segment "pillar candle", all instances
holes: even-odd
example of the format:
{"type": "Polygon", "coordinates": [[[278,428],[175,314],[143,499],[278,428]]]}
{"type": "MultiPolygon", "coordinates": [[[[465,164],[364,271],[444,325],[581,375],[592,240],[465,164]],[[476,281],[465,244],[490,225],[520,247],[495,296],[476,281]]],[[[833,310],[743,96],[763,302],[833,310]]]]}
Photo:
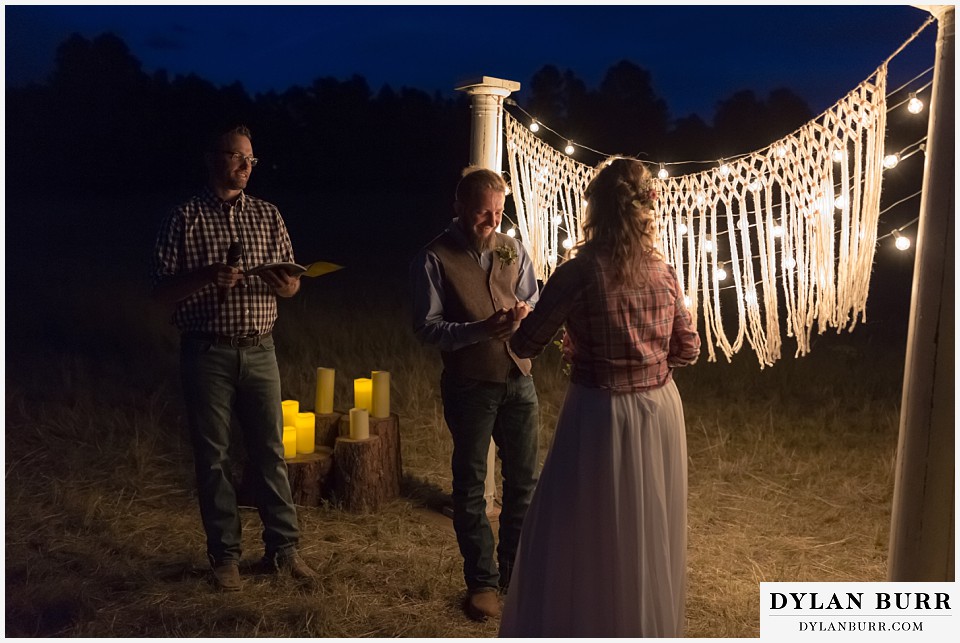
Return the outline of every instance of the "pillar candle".
{"type": "Polygon", "coordinates": [[[365,440],[369,438],[369,417],[366,409],[358,408],[352,408],[349,413],[350,423],[350,438],[356,440],[365,440]]]}
{"type": "Polygon", "coordinates": [[[298,454],[310,454],[314,452],[315,448],[315,414],[311,412],[303,412],[296,415],[296,449],[298,454]]]}
{"type": "Polygon", "coordinates": [[[283,427],[283,436],[284,458],[289,459],[295,457],[297,453],[297,430],[295,426],[288,425],[283,427]]]}
{"type": "Polygon", "coordinates": [[[333,412],[334,385],[335,373],[334,369],[321,367],[317,369],[317,381],[315,407],[315,412],[322,414],[329,414],[333,412]]]}
{"type": "Polygon", "coordinates": [[[296,414],[299,412],[299,402],[296,400],[282,400],[283,426],[296,426],[295,421],[296,414]]]}
{"type": "Polygon", "coordinates": [[[390,416],[390,373],[386,371],[372,371],[372,406],[370,416],[377,418],[385,418],[390,416]]]}
{"type": "Polygon", "coordinates": [[[369,378],[359,378],[355,380],[354,393],[355,397],[354,404],[354,408],[358,408],[363,409],[369,412],[371,406],[372,386],[372,380],[369,378]]]}

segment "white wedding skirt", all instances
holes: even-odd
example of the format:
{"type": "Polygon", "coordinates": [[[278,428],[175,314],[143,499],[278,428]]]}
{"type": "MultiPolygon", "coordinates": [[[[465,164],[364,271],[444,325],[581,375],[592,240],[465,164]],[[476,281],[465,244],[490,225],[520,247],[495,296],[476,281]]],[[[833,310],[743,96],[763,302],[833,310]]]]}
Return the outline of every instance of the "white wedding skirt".
{"type": "Polygon", "coordinates": [[[686,582],[686,518],[687,472],[686,441],[682,404],[673,379],[660,388],[637,393],[615,394],[570,383],[559,419],[554,440],[524,522],[517,558],[503,612],[499,637],[682,637],[686,582]]]}

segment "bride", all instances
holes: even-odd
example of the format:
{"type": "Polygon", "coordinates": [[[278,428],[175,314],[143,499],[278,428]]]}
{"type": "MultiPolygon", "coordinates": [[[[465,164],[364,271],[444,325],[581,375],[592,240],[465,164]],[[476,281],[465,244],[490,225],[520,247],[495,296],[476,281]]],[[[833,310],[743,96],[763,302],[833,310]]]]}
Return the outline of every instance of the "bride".
{"type": "Polygon", "coordinates": [[[671,370],[697,361],[701,341],[684,302],[674,268],[664,262],[657,249],[656,192],[650,171],[638,160],[619,157],[605,162],[585,191],[584,238],[573,257],[559,266],[544,286],[538,306],[524,319],[509,344],[518,357],[536,357],[565,324],[564,354],[572,366],[570,382],[557,425],[555,437],[523,526],[519,550],[498,634],[503,637],[679,637],[683,635],[686,570],[686,441],[682,403],[671,370]]]}

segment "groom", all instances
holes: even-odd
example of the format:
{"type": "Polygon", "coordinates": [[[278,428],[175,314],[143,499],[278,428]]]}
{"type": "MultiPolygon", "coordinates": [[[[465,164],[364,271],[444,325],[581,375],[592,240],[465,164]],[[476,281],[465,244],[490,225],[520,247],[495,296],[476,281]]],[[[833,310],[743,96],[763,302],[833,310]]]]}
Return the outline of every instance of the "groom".
{"type": "Polygon", "coordinates": [[[468,168],[456,188],[455,218],[443,233],[430,242],[410,265],[414,296],[414,333],[421,342],[439,347],[444,367],[440,384],[445,419],[453,440],[452,471],[453,522],[464,564],[464,576],[468,590],[463,609],[470,618],[480,621],[500,615],[499,591],[506,592],[519,540],[522,522],[534,492],[538,449],[538,398],[530,372],[531,360],[518,358],[508,347],[507,340],[538,299],[538,289],[531,260],[520,242],[496,231],[502,218],[507,186],[501,175],[486,169],[468,168]],[[503,478],[503,497],[496,565],[494,561],[494,536],[487,516],[484,487],[490,438],[497,444],[503,478]]]}

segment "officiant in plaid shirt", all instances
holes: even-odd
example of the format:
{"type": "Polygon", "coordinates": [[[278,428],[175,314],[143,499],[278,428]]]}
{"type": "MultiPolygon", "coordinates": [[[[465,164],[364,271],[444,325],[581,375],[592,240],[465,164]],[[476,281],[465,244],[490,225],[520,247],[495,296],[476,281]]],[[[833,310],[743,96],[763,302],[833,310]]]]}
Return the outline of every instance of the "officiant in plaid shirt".
{"type": "Polygon", "coordinates": [[[263,527],[264,555],[262,563],[268,570],[282,571],[300,580],[314,582],[316,575],[297,553],[299,530],[283,455],[281,389],[272,331],[277,315],[277,297],[293,297],[300,289],[299,279],[277,269],[245,278],[243,271],[265,263],[294,260],[292,245],[282,217],[274,205],[244,193],[257,159],[253,154],[251,132],[244,126],[234,126],[215,132],[204,153],[209,182],[197,195],[170,211],[161,224],[152,259],[153,299],[173,307],[172,321],[181,333],[180,366],[187,420],[193,446],[201,519],[206,535],[206,550],[216,586],[223,591],[240,591],[241,523],[230,469],[231,417],[236,416],[255,482],[256,500],[263,527]]]}

